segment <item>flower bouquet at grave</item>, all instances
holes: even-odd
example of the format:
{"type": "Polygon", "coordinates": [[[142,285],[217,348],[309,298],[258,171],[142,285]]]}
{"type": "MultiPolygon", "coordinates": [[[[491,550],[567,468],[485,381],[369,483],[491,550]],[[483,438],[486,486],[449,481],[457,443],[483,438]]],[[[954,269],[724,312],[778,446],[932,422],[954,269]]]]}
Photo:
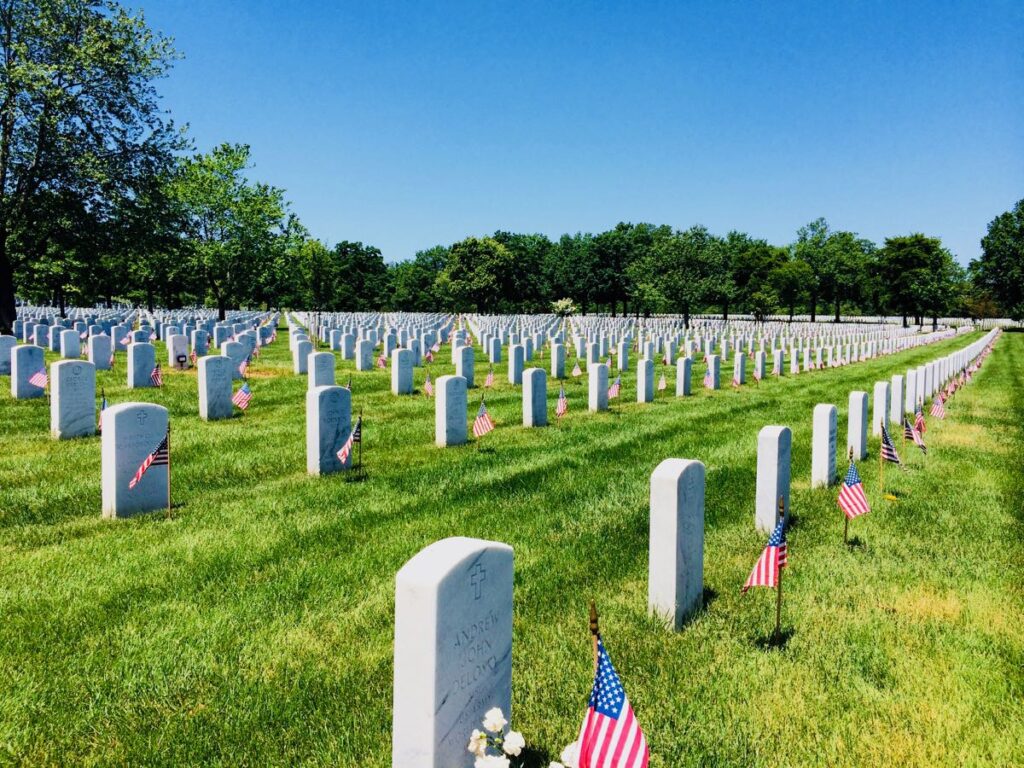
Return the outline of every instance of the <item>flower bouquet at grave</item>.
{"type": "MultiPolygon", "coordinates": [[[[495,707],[485,713],[482,723],[483,730],[476,729],[472,731],[467,749],[475,757],[474,768],[520,768],[526,764],[527,755],[523,753],[526,745],[524,735],[514,730],[504,731],[508,722],[500,708],[495,707]]],[[[562,762],[550,762],[550,768],[576,768],[577,743],[573,742],[560,755],[562,762]]]]}

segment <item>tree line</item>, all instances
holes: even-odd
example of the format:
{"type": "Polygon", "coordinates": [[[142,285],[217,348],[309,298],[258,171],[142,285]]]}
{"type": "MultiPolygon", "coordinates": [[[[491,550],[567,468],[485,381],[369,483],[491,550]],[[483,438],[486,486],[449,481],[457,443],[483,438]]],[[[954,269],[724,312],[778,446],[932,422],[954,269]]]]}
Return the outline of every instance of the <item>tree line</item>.
{"type": "Polygon", "coordinates": [[[125,301],[150,307],[211,306],[223,312],[232,307],[297,308],[328,311],[404,310],[411,311],[547,312],[559,300],[561,309],[616,314],[693,313],[810,314],[815,319],[851,314],[895,314],[915,323],[945,315],[1024,317],[1024,200],[992,221],[982,242],[983,256],[964,270],[938,238],[919,233],[889,237],[880,245],[818,219],[797,230],[793,242],[778,246],[738,231],[717,235],[698,225],[682,230],[664,224],[620,223],[606,232],[565,234],[558,238],[501,231],[423,250],[403,262],[386,264],[378,248],[350,240],[330,245],[310,236],[279,188],[253,180],[249,146],[229,142],[197,154],[189,138],[160,107],[156,85],[179,55],[168,40],[148,27],[141,12],[130,12],[111,0],[0,0],[0,332],[11,332],[17,299],[61,307],[125,301]]]}

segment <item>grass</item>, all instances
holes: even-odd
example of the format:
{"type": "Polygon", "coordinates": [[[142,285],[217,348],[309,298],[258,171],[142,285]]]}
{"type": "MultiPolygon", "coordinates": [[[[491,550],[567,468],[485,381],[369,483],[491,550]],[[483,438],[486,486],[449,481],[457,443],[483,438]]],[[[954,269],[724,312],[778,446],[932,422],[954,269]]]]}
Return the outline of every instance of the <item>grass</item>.
{"type": "MultiPolygon", "coordinates": [[[[291,376],[285,334],[254,368],[254,404],[243,417],[212,424],[198,420],[195,373],[167,372],[163,390],[126,391],[123,359],[98,378],[112,404],[138,398],[167,405],[174,424],[174,520],[157,515],[115,522],[100,519],[100,440],[51,441],[45,401],[0,401],[0,762],[30,765],[336,765],[374,768],[390,765],[394,573],[423,546],[451,534],[491,538],[511,544],[515,552],[513,720],[547,764],[575,735],[591,683],[586,601],[597,599],[606,642],[652,745],[652,766],[781,765],[1024,765],[1024,543],[1020,534],[1024,504],[1024,334],[1006,334],[972,384],[949,404],[946,422],[929,421],[929,457],[906,453],[912,471],[886,473],[898,503],[880,500],[876,460],[860,465],[873,511],[850,525],[858,545],[846,549],[834,490],[809,490],[811,417],[816,402],[837,404],[843,451],[848,393],[967,344],[973,335],[858,365],[679,399],[661,393],[654,404],[636,405],[633,373],[623,377],[623,396],[607,414],[587,414],[585,383],[567,383],[571,411],[561,424],[538,430],[520,428],[520,392],[507,384],[503,364],[487,403],[500,428],[484,440],[494,451],[433,447],[433,402],[421,396],[392,398],[386,372],[353,373],[354,405],[365,414],[364,481],[304,474],[304,377],[291,376]],[[665,457],[698,458],[707,466],[705,566],[706,608],[680,633],[667,632],[646,615],[648,484],[651,471],[665,457]],[[765,540],[752,526],[757,430],[770,422],[793,428],[793,512],[783,620],[788,640],[783,648],[765,647],[774,619],[774,597],[768,590],[739,591],[765,540]]],[[[338,361],[338,382],[346,382],[353,363],[338,361]]],[[[487,367],[477,354],[477,380],[487,367]]]]}

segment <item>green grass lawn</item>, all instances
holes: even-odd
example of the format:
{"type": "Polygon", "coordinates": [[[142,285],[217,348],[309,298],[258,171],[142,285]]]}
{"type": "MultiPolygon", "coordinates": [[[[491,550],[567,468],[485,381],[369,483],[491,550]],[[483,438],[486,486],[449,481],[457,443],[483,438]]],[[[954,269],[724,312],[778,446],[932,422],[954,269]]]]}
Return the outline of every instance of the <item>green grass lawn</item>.
{"type": "MultiPolygon", "coordinates": [[[[4,378],[0,401],[0,763],[150,765],[162,764],[390,766],[394,574],[420,548],[445,536],[464,535],[506,541],[515,551],[513,725],[552,760],[576,734],[592,680],[586,602],[597,600],[604,637],[652,747],[652,766],[717,765],[1024,765],[1024,543],[1021,532],[1024,503],[1024,334],[1007,333],[972,384],[948,403],[945,423],[929,418],[929,457],[904,450],[911,472],[886,471],[898,503],[879,499],[877,457],[860,465],[873,513],[850,524],[858,546],[844,548],[835,490],[809,490],[812,408],[822,401],[838,405],[840,452],[844,450],[849,392],[968,344],[977,334],[861,364],[710,393],[699,389],[703,367],[695,366],[695,397],[680,400],[661,392],[653,405],[635,405],[634,373],[624,376],[623,396],[607,414],[587,414],[585,378],[567,384],[571,412],[559,426],[521,429],[520,395],[499,365],[488,405],[500,427],[483,441],[490,449],[433,447],[433,400],[389,395],[389,372],[353,373],[354,409],[363,411],[365,481],[305,475],[304,378],[291,374],[285,333],[253,369],[254,404],[242,418],[207,424],[198,419],[195,372],[167,372],[163,390],[126,391],[123,359],[98,377],[111,403],[146,399],[171,408],[175,519],[158,514],[119,522],[100,519],[100,439],[52,442],[46,400],[12,401],[4,378]],[[705,567],[706,609],[680,633],[668,632],[646,616],[649,475],[667,457],[696,458],[707,465],[705,567]],[[775,619],[773,592],[739,590],[766,541],[753,526],[757,431],[769,423],[793,428],[793,515],[782,624],[791,635],[782,649],[764,646],[775,619]]],[[[447,346],[431,374],[453,373],[447,346]]],[[[338,382],[346,382],[353,363],[338,361],[338,382]]],[[[558,389],[549,379],[550,418],[558,389]]],[[[478,350],[477,381],[488,369],[478,350]]]]}

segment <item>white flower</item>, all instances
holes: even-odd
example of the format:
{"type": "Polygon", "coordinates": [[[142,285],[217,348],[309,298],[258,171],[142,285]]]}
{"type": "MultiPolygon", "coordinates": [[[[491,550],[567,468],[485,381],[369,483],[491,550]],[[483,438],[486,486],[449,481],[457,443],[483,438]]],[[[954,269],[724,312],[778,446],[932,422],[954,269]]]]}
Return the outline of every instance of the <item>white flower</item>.
{"type": "Polygon", "coordinates": [[[548,768],[565,768],[565,766],[561,763],[554,761],[550,763],[548,768]]]}
{"type": "Polygon", "coordinates": [[[560,755],[560,759],[566,768],[577,768],[578,761],[579,757],[578,752],[579,748],[577,743],[575,741],[565,747],[560,755]]]}
{"type": "Polygon", "coordinates": [[[495,733],[503,732],[504,727],[508,722],[505,718],[500,708],[494,707],[485,713],[483,721],[483,725],[486,730],[495,733]]]}
{"type": "Polygon", "coordinates": [[[482,756],[475,759],[474,766],[476,768],[509,768],[510,762],[508,758],[501,756],[482,756]]]}
{"type": "Polygon", "coordinates": [[[467,748],[469,752],[479,757],[485,754],[487,746],[487,735],[475,728],[471,735],[469,744],[467,748]]]}
{"type": "Polygon", "coordinates": [[[520,732],[510,730],[504,739],[502,747],[506,754],[514,756],[518,756],[525,745],[525,739],[520,732]]]}

